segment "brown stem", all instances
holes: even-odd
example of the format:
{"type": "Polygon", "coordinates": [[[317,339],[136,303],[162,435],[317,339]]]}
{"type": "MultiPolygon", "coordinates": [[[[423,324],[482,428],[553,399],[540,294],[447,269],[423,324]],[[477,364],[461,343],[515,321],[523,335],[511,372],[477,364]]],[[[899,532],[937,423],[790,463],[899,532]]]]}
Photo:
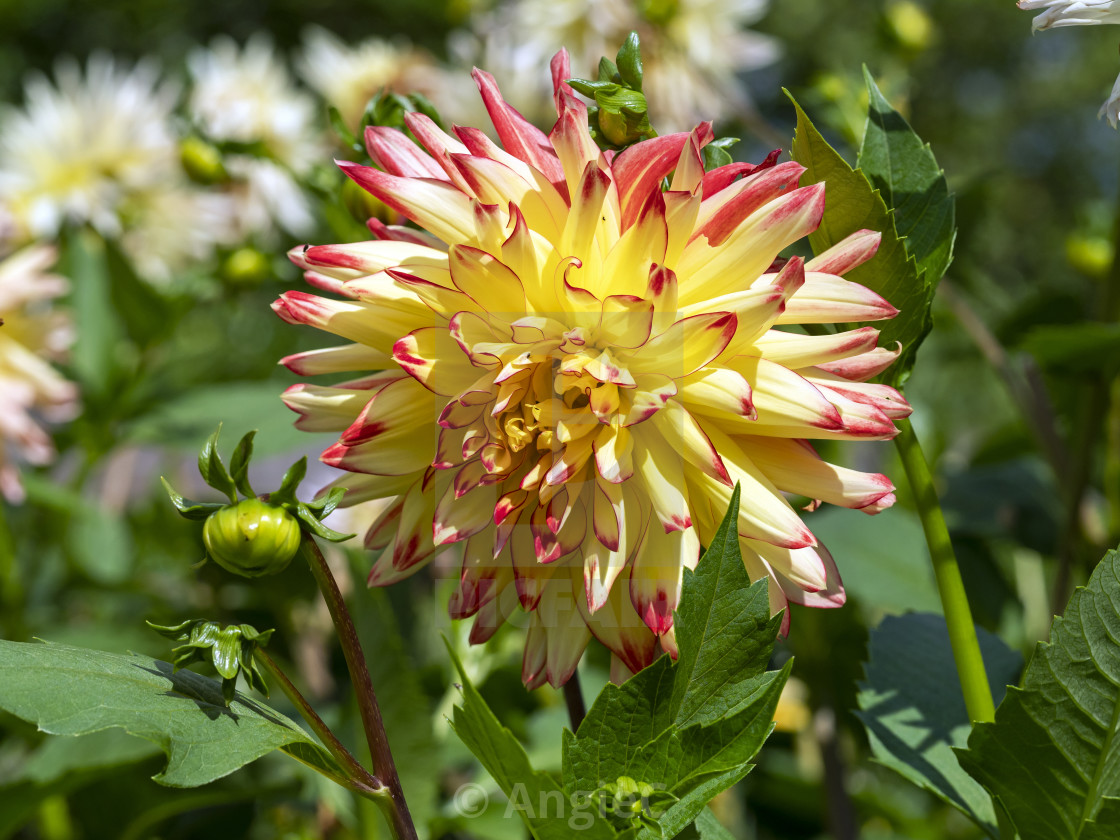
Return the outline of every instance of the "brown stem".
{"type": "Polygon", "coordinates": [[[336,759],[350,781],[358,784],[348,785],[364,795],[384,795],[388,792],[386,786],[368,772],[344,746],[279,667],[264,650],[258,648],[254,653],[254,659],[264,667],[328,750],[336,759]]]}
{"type": "Polygon", "coordinates": [[[573,733],[577,731],[586,716],[586,709],[579,678],[578,671],[573,671],[572,675],[563,686],[563,692],[573,733]]]}
{"type": "Polygon", "coordinates": [[[386,814],[395,840],[417,840],[417,834],[405,798],[389,745],[384,724],[357,633],[338,586],[322,552],[312,537],[306,534],[300,546],[323,595],[338,633],[345,659],[357,697],[362,724],[371,753],[374,774],[389,790],[389,807],[386,814]]]}

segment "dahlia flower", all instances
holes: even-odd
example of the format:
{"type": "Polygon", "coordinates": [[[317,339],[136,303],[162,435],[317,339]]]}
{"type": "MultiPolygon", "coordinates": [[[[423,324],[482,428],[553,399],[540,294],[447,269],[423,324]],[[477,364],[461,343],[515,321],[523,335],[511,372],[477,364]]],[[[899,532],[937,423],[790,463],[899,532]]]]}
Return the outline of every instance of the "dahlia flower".
{"type": "Polygon", "coordinates": [[[631,0],[508,0],[473,22],[477,44],[464,32],[453,37],[451,51],[489,66],[508,89],[509,101],[531,118],[547,116],[537,110],[548,98],[547,77],[540,72],[554,44],[566,43],[572,51],[572,65],[577,76],[595,78],[600,56],[613,56],[618,46],[632,30],[641,35],[646,77],[645,92],[659,128],[674,131],[687,129],[703,117],[713,120],[731,116],[750,107],[749,91],[735,75],[772,64],[781,53],[776,40],[744,28],[765,16],[770,0],[681,0],[673,3],[651,4],[644,16],[631,0]]]}
{"type": "Polygon", "coordinates": [[[226,154],[222,162],[236,183],[231,191],[242,235],[268,231],[273,223],[293,232],[306,231],[311,225],[309,202],[293,176],[305,175],[319,158],[323,148],[318,128],[318,109],[313,97],[297,88],[287,68],[266,36],[256,35],[241,46],[228,37],[215,38],[209,49],[195,50],[189,57],[188,66],[193,82],[189,105],[194,121],[209,140],[259,146],[264,155],[226,154]]]}
{"type": "Polygon", "coordinates": [[[810,261],[778,254],[818,227],[824,207],[824,184],[797,186],[804,169],[796,163],[730,164],[705,173],[700,149],[713,138],[710,124],[641,142],[616,155],[600,153],[587,132],[586,109],[564,82],[571,72],[564,51],[552,61],[558,121],[547,136],[506,103],[489,73],[473,74],[504,149],[475,128],[456,128],[452,137],[418,113],[406,119],[422,148],[396,129],[370,127],[365,140],[376,167],[340,163],[350,178],[424,230],[369,223],[376,241],[297,248],[290,254],[312,285],[336,297],[289,291],[272,305],[286,322],[315,326],[348,340],[345,345],[289,356],[282,363],[300,375],[348,373],[350,379],[335,385],[294,384],[283,397],[305,431],[341,433],[321,460],[351,473],[334,483],[349,488],[344,505],[382,499],[382,515],[365,531],[365,545],[381,552],[369,576],[370,585],[387,585],[417,572],[445,545],[459,547],[459,585],[449,604],[453,618],[475,617],[471,641],[483,642],[520,609],[529,616],[523,675],[528,686],[566,682],[592,636],[612,649],[616,677],[645,667],[661,649],[676,653],[673,624],[684,568],[693,568],[727,508],[736,483],[743,488],[737,528],[746,567],[753,579],[767,578],[773,611],[795,603],[829,608],[845,601],[836,566],[785,497],[792,494],[876,513],[895,501],[889,479],[832,465],[818,457],[809,441],[887,439],[911,409],[896,390],[866,381],[889,365],[898,351],[877,346],[877,329],[866,327],[825,335],[806,335],[784,326],[890,319],[897,312],[884,298],[840,276],[875,255],[880,234],[861,230],[810,261]]]}
{"type": "Polygon", "coordinates": [[[352,46],[345,43],[329,31],[319,27],[311,27],[304,35],[304,44],[297,68],[303,80],[329,103],[337,108],[346,124],[353,127],[359,124],[367,104],[373,96],[386,89],[400,93],[420,92],[431,98],[438,90],[438,71],[425,53],[407,44],[371,38],[352,46]]]}
{"type": "Polygon", "coordinates": [[[11,502],[22,501],[23,493],[16,464],[19,460],[35,464],[49,463],[54,454],[51,439],[36,419],[37,414],[48,420],[66,419],[73,411],[77,395],[75,386],[67,381],[48,363],[48,359],[61,357],[71,342],[69,325],[59,313],[49,311],[48,302],[66,291],[66,280],[45,272],[57,257],[53,248],[40,245],[27,248],[0,261],[0,493],[11,502]]]}
{"type": "Polygon", "coordinates": [[[130,193],[162,187],[178,167],[178,149],[169,122],[178,92],[172,87],[158,82],[156,65],[144,61],[129,69],[101,53],[91,56],[84,72],[74,61],[61,60],[55,67],[55,85],[42,75],[33,75],[26,83],[24,109],[7,113],[0,129],[0,194],[19,228],[16,239],[53,238],[65,222],[88,223],[105,235],[117,235],[121,229],[121,203],[130,193]]]}

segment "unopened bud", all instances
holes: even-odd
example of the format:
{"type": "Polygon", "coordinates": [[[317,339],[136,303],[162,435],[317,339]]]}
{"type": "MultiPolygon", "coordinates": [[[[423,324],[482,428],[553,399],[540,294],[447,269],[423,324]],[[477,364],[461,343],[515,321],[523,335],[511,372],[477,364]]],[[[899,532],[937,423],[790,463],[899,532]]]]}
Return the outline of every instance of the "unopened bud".
{"type": "Polygon", "coordinates": [[[210,515],[204,524],[203,539],[210,556],[221,566],[231,572],[247,577],[257,577],[278,573],[288,565],[299,549],[301,533],[298,521],[284,509],[253,498],[223,508],[210,515]]]}

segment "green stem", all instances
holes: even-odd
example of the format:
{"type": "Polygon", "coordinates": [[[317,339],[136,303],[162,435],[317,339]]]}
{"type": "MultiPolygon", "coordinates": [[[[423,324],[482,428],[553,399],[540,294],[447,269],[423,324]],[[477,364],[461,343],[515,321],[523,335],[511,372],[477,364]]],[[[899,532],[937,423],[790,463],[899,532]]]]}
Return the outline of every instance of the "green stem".
{"type": "Polygon", "coordinates": [[[300,550],[307,561],[323,595],[336,628],[356,694],[364,731],[371,752],[374,774],[388,788],[389,797],[378,800],[383,806],[395,840],[417,840],[417,836],[390,749],[384,724],[357,633],[338,586],[322,552],[311,536],[304,535],[300,550]]]}
{"type": "Polygon", "coordinates": [[[990,722],[994,720],[994,705],[968,601],[948,530],[929,468],[913,429],[908,420],[897,422],[900,430],[895,443],[913,492],[929,549],[955,661],[969,718],[975,722],[990,722]]]}
{"type": "Polygon", "coordinates": [[[266,652],[258,648],[254,653],[254,659],[264,667],[328,750],[335,758],[346,774],[349,782],[357,783],[345,785],[363,795],[371,797],[387,795],[388,790],[379,780],[370,774],[344,746],[279,667],[266,652]]]}

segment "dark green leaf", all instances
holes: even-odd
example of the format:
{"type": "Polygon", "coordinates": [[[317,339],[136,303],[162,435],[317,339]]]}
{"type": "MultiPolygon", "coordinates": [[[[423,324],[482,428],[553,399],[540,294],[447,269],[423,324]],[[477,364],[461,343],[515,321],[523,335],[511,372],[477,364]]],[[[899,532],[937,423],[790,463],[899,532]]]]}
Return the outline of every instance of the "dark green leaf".
{"type": "Polygon", "coordinates": [[[900,114],[892,108],[880,92],[868,70],[863,68],[869,99],[867,127],[858,158],[858,166],[893,210],[897,234],[904,239],[906,250],[915,260],[924,284],[932,288],[940,281],[950,263],[955,236],[955,201],[948,191],[946,180],[928,144],[924,143],[900,114]]]}
{"type": "Polygon", "coordinates": [[[231,476],[238,490],[247,498],[255,498],[257,494],[253,490],[248,477],[248,470],[253,450],[253,440],[257,432],[253,430],[245,434],[239,442],[231,459],[230,470],[231,476]]]}
{"type": "MultiPolygon", "coordinates": [[[[961,768],[951,748],[963,747],[972,728],[963,699],[944,618],[940,615],[911,614],[888,617],[871,633],[865,681],[860,686],[858,718],[864,723],[876,759],[916,784],[930,790],[968,815],[994,837],[998,836],[991,801],[981,786],[961,768]]],[[[981,650],[996,703],[1002,698],[1006,684],[1016,681],[1022,665],[1021,657],[991,634],[977,627],[981,650]]]]}
{"type": "Polygon", "coordinates": [[[996,722],[977,724],[968,740],[968,750],[957,750],[961,765],[1003,803],[1022,840],[1075,840],[1120,836],[1120,644],[1120,552],[1110,551],[1095,569],[1086,587],[1077,589],[1062,617],[1054,618],[1049,643],[1039,643],[1019,688],[1011,687],[996,713],[996,722]]]}
{"type": "Polygon", "coordinates": [[[766,580],[752,586],[743,564],[736,525],[739,506],[738,486],[732,496],[729,511],[710,543],[695,573],[685,571],[685,586],[688,596],[683,598],[674,622],[680,650],[671,705],[674,722],[681,727],[694,723],[707,724],[733,714],[744,704],[752,700],[755,690],[769,678],[765,671],[781,622],[781,616],[770,616],[766,580]]]}
{"type": "Polygon", "coordinates": [[[173,787],[193,787],[213,781],[277,748],[313,760],[341,775],[331,756],[292,721],[239,693],[227,709],[223,701],[220,683],[189,671],[174,672],[171,664],[135,654],[121,655],[46,643],[19,643],[0,640],[0,708],[38,725],[42,731],[60,735],[80,735],[118,726],[134,735],[157,743],[168,754],[168,766],[154,780],[173,787]]]}
{"type": "Polygon", "coordinates": [[[815,254],[820,253],[857,230],[866,229],[882,232],[882,240],[877,253],[872,259],[846,273],[845,278],[865,286],[886,298],[900,312],[895,318],[880,324],[879,346],[893,347],[896,341],[902,343],[902,353],[885,374],[887,382],[900,384],[912,368],[917,348],[932,327],[931,306],[933,285],[920,278],[916,262],[907,252],[896,231],[893,212],[888,209],[881,194],[860,170],[854,169],[826,142],[791,95],[797,114],[797,128],[792,147],[792,157],[807,169],[803,179],[805,183],[825,182],[826,186],[826,207],[821,224],[808,238],[815,254]]]}

